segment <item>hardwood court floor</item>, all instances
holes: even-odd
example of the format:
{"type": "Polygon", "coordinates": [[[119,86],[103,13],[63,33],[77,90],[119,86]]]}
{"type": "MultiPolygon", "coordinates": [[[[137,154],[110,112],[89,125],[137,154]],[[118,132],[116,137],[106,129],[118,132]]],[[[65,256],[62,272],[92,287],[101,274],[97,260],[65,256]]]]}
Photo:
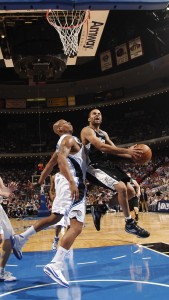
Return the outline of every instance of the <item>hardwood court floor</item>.
{"type": "MultiPolygon", "coordinates": [[[[145,239],[137,238],[136,236],[126,233],[124,229],[124,218],[122,213],[109,213],[103,216],[101,220],[101,230],[97,232],[94,226],[91,214],[87,214],[86,217],[85,226],[80,236],[76,240],[72,248],[92,248],[97,247],[112,246],[133,244],[154,243],[161,242],[169,244],[169,214],[165,213],[156,213],[152,212],[139,214],[139,226],[144,228],[150,232],[150,237],[145,239]]],[[[29,252],[30,251],[42,251],[51,250],[51,247],[54,235],[54,228],[49,228],[51,229],[44,230],[32,236],[29,240],[24,246],[23,251],[29,252]]],[[[36,222],[36,220],[22,220],[10,219],[16,233],[21,233],[36,222]]]]}

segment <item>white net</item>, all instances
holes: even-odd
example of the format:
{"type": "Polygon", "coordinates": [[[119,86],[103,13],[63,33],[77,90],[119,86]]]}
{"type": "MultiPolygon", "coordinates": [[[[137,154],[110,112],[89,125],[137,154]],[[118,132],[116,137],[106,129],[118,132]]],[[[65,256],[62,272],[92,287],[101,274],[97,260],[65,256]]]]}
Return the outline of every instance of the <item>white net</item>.
{"type": "Polygon", "coordinates": [[[72,57],[76,56],[78,49],[78,37],[81,30],[82,25],[89,19],[89,11],[79,11],[75,10],[69,11],[61,11],[49,10],[47,13],[46,17],[50,25],[51,25],[56,29],[59,34],[61,41],[63,45],[64,54],[70,57],[72,57]]]}

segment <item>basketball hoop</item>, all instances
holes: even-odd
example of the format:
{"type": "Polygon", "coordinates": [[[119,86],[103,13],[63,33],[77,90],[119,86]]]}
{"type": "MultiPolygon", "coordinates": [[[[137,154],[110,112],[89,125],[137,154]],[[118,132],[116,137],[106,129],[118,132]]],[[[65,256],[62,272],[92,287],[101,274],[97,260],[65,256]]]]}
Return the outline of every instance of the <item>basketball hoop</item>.
{"type": "Polygon", "coordinates": [[[70,57],[73,57],[77,55],[78,47],[78,37],[83,24],[90,18],[90,14],[89,10],[85,11],[74,10],[70,11],[61,11],[51,10],[52,9],[48,10],[46,14],[46,18],[50,25],[54,27],[57,31],[60,37],[61,41],[63,45],[64,54],[70,57]]]}

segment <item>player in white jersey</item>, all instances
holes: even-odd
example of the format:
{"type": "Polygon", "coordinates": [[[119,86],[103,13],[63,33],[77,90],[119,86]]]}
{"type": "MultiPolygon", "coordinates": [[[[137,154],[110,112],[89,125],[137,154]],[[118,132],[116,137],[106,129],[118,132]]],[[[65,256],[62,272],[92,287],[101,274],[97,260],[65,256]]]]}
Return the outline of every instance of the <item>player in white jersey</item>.
{"type": "Polygon", "coordinates": [[[68,287],[69,283],[64,277],[61,271],[63,266],[64,259],[77,236],[81,233],[85,217],[85,210],[86,212],[85,201],[86,190],[85,183],[85,179],[87,163],[87,159],[84,146],[79,141],[77,138],[72,136],[73,128],[71,124],[64,120],[58,120],[53,127],[55,133],[60,136],[56,149],[57,153],[57,159],[60,172],[57,176],[56,183],[56,195],[52,207],[52,214],[48,217],[38,221],[25,232],[19,235],[15,235],[10,238],[13,246],[13,252],[18,259],[22,259],[22,254],[21,249],[30,236],[43,229],[60,221],[63,216],[66,215],[70,218],[70,228],[67,230],[62,239],[59,247],[52,261],[44,267],[44,272],[48,275],[55,281],[63,286],[68,287]]]}
{"type": "MultiPolygon", "coordinates": [[[[9,282],[14,281],[17,279],[9,272],[5,271],[5,267],[10,256],[12,249],[10,241],[10,236],[15,233],[10,222],[2,206],[0,204],[0,243],[3,241],[1,254],[0,259],[0,282],[9,282]]],[[[0,195],[5,197],[9,197],[11,194],[16,188],[16,184],[12,182],[8,187],[5,186],[3,182],[1,176],[0,178],[0,195]]]]}

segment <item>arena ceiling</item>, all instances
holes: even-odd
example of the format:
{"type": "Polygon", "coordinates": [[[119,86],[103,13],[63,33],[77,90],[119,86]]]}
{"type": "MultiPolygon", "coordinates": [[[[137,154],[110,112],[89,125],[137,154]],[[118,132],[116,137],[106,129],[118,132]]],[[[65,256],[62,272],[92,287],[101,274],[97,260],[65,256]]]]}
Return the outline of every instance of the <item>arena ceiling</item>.
{"type": "MultiPolygon", "coordinates": [[[[96,83],[95,89],[106,89],[124,86],[126,81],[127,86],[135,87],[140,86],[147,81],[159,83],[159,87],[163,82],[168,86],[169,74],[168,69],[169,41],[169,13],[164,2],[163,9],[153,10],[107,10],[103,18],[104,10],[95,11],[91,11],[90,21],[89,25],[94,24],[92,32],[91,26],[88,28],[90,35],[93,31],[92,44],[90,40],[87,47],[96,49],[88,54],[81,52],[74,59],[67,57],[64,53],[63,46],[57,31],[46,21],[46,9],[14,11],[12,10],[0,10],[0,97],[9,97],[9,90],[7,85],[15,86],[15,92],[18,86],[25,86],[29,88],[38,83],[42,83],[46,86],[45,93],[53,93],[57,85],[59,94],[74,92],[75,93],[82,93],[83,87],[87,85],[86,93],[91,91],[96,83]],[[130,43],[136,47],[140,46],[140,51],[135,51],[135,57],[131,58],[129,54],[130,43]],[[145,78],[143,69],[145,65],[146,78],[145,78]],[[102,26],[102,32],[98,31],[102,26]],[[125,48],[127,53],[125,56],[125,48]],[[82,80],[83,84],[79,84],[82,80]],[[104,86],[100,83],[104,82],[104,86]],[[69,87],[67,90],[67,83],[69,87]]],[[[79,35],[79,46],[82,38],[82,32],[79,35]]],[[[20,93],[25,93],[20,88],[20,93]]],[[[12,92],[15,98],[14,88],[12,92]]]]}

